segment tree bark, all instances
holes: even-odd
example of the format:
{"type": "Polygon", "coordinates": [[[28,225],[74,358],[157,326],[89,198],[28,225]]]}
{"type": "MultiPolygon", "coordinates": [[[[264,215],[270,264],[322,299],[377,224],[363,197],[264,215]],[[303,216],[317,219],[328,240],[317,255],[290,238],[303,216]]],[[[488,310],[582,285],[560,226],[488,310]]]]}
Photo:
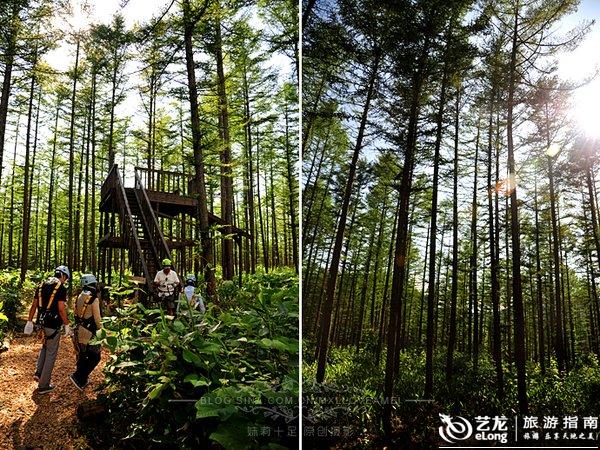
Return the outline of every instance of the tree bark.
{"type": "Polygon", "coordinates": [[[298,248],[298,225],[296,221],[296,207],[295,209],[296,198],[294,186],[294,182],[293,165],[289,135],[289,114],[288,105],[286,101],[285,110],[285,140],[286,158],[287,178],[289,197],[290,227],[292,254],[294,268],[296,273],[299,273],[298,248]]]}
{"type": "Polygon", "coordinates": [[[521,263],[520,230],[518,210],[517,188],[513,136],[513,117],[515,85],[518,45],[518,13],[519,9],[517,4],[515,10],[509,73],[510,78],[508,96],[507,131],[508,163],[510,194],[510,207],[512,250],[513,301],[514,315],[515,361],[517,372],[517,385],[519,409],[520,414],[526,414],[528,409],[526,385],[526,375],[525,330],[521,278],[521,263]]]}
{"type": "Polygon", "coordinates": [[[477,125],[477,133],[475,147],[474,182],[472,202],[471,237],[470,274],[470,287],[469,291],[470,299],[470,303],[473,308],[473,364],[474,372],[477,372],[478,368],[479,342],[479,314],[477,286],[477,254],[478,250],[477,233],[477,213],[478,209],[477,204],[478,169],[480,130],[479,122],[477,125]]]}
{"type": "Polygon", "coordinates": [[[220,153],[220,164],[221,212],[225,225],[224,229],[225,235],[222,241],[222,261],[223,279],[228,280],[232,279],[234,275],[233,240],[231,237],[233,220],[233,176],[231,156],[228,103],[226,91],[226,83],[223,62],[220,9],[220,3],[217,1],[217,7],[220,15],[216,18],[216,32],[215,51],[218,85],[219,111],[219,118],[222,146],[220,153]]]}
{"type": "Polygon", "coordinates": [[[425,382],[424,397],[431,398],[433,393],[433,363],[434,341],[434,319],[436,299],[436,254],[437,234],[438,194],[439,174],[440,150],[443,132],[443,124],[444,110],[446,102],[446,92],[448,76],[448,65],[446,61],[444,65],[436,127],[436,138],[434,147],[433,168],[433,183],[430,234],[428,289],[427,301],[428,313],[427,317],[426,348],[425,382]]]}
{"type": "Polygon", "coordinates": [[[556,331],[555,342],[555,348],[558,367],[561,372],[565,370],[565,348],[563,336],[563,319],[561,287],[561,271],[560,266],[558,233],[557,224],[556,206],[553,167],[553,160],[548,155],[547,159],[549,179],[550,189],[551,217],[552,231],[552,248],[554,264],[554,282],[556,307],[555,322],[556,331]]]}
{"type": "Polygon", "coordinates": [[[412,88],[404,163],[400,177],[398,222],[390,303],[390,314],[387,331],[388,335],[388,344],[386,356],[386,366],[384,392],[383,423],[385,436],[391,436],[392,430],[392,399],[395,370],[397,366],[397,343],[395,330],[401,325],[402,294],[405,280],[405,270],[407,254],[407,238],[410,192],[411,194],[415,148],[416,150],[418,119],[420,108],[422,87],[425,80],[425,65],[428,59],[429,47],[429,35],[426,35],[425,40],[412,81],[412,88]]]}
{"type": "Polygon", "coordinates": [[[446,364],[446,380],[449,384],[453,375],[453,362],[454,350],[456,342],[456,317],[458,286],[458,162],[459,158],[458,149],[459,145],[460,109],[460,87],[456,96],[454,128],[454,153],[453,176],[453,218],[452,227],[453,225],[452,252],[452,279],[449,334],[446,364]]]}
{"type": "MultiPolygon", "coordinates": [[[[188,90],[190,106],[195,174],[195,185],[198,201],[197,211],[199,223],[202,251],[200,266],[204,273],[208,296],[214,299],[216,292],[216,282],[212,265],[213,256],[212,247],[212,240],[209,229],[207,199],[206,193],[204,159],[201,138],[198,98],[192,42],[192,36],[196,22],[192,21],[190,5],[190,0],[183,0],[184,34],[186,68],[188,80],[188,90]]],[[[206,9],[206,3],[203,8],[206,9]]]]}
{"type": "Polygon", "coordinates": [[[1,98],[0,99],[0,180],[1,182],[3,158],[6,136],[6,126],[10,94],[12,82],[12,71],[16,52],[17,32],[17,27],[20,2],[13,2],[12,18],[10,28],[10,33],[8,39],[8,44],[6,50],[6,57],[3,77],[1,98]]]}
{"type": "Polygon", "coordinates": [[[69,138],[69,176],[68,209],[68,219],[69,223],[68,227],[67,252],[67,263],[70,269],[73,270],[74,260],[74,214],[73,205],[74,183],[74,167],[75,163],[74,158],[75,120],[76,97],[79,63],[80,39],[81,37],[77,36],[75,65],[73,79],[73,85],[71,97],[70,131],[69,138]]]}
{"type": "Polygon", "coordinates": [[[250,106],[249,89],[246,72],[244,72],[244,87],[245,129],[247,142],[246,155],[248,170],[248,175],[247,179],[248,185],[248,196],[247,200],[248,210],[248,220],[249,232],[251,237],[250,248],[250,266],[251,273],[255,273],[257,261],[257,244],[258,240],[256,235],[255,222],[254,186],[252,145],[252,118],[250,106]]]}
{"type": "Polygon", "coordinates": [[[318,360],[316,380],[319,383],[323,382],[325,374],[325,368],[328,350],[332,308],[336,285],[340,258],[346,223],[347,214],[356,171],[356,167],[363,140],[368,114],[376,80],[380,56],[378,50],[375,50],[375,56],[369,77],[367,94],[359,127],[358,135],[349,169],[349,174],[346,182],[340,218],[336,235],[329,275],[323,308],[320,327],[320,334],[318,348],[318,360]]]}
{"type": "Polygon", "coordinates": [[[540,249],[539,238],[540,234],[539,221],[538,194],[537,193],[537,177],[535,181],[534,194],[535,226],[535,241],[536,263],[536,294],[538,310],[538,327],[539,349],[539,357],[541,368],[541,372],[544,374],[546,370],[545,343],[544,332],[544,310],[543,303],[542,282],[540,258],[540,249]]]}
{"type": "MultiPolygon", "coordinates": [[[[265,233],[264,226],[262,210],[260,190],[260,147],[259,130],[257,124],[256,137],[256,159],[257,193],[257,202],[259,219],[259,224],[262,248],[263,256],[263,264],[265,269],[265,273],[269,271],[269,258],[265,233]]],[[[266,208],[268,209],[268,205],[266,208]]]]}
{"type": "Polygon", "coordinates": [[[35,73],[37,60],[37,48],[34,52],[34,59],[32,67],[28,107],[27,127],[26,132],[25,158],[24,175],[23,207],[21,256],[20,279],[22,284],[25,280],[29,259],[30,216],[31,211],[30,172],[31,169],[30,164],[31,134],[33,110],[33,105],[36,81],[35,73]]]}

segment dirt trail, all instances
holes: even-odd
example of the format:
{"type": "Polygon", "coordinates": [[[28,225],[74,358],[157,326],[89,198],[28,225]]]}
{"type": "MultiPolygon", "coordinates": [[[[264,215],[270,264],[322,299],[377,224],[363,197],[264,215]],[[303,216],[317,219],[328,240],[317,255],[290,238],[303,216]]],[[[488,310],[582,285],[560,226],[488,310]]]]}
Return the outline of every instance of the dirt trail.
{"type": "Polygon", "coordinates": [[[36,448],[55,449],[87,448],[84,438],[79,437],[79,424],[76,414],[78,405],[87,400],[94,399],[98,393],[94,391],[102,379],[102,369],[108,357],[104,349],[100,363],[90,376],[90,382],[83,393],[76,389],[67,376],[75,370],[75,356],[71,340],[61,333],[61,341],[51,381],[57,388],[50,393],[43,395],[36,394],[37,383],[32,379],[38,353],[42,342],[35,337],[26,336],[17,332],[11,341],[9,350],[0,354],[0,449],[31,449],[36,448]]]}

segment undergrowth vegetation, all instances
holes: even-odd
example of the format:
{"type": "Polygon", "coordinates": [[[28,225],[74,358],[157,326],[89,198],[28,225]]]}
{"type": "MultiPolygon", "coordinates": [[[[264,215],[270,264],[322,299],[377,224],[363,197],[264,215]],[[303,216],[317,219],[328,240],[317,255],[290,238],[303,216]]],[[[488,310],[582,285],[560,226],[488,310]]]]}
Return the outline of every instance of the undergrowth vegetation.
{"type": "Polygon", "coordinates": [[[216,442],[227,449],[276,448],[296,447],[298,438],[298,381],[299,377],[298,280],[291,271],[279,271],[275,273],[249,276],[241,287],[227,281],[221,285],[219,306],[208,303],[206,314],[185,312],[174,319],[166,317],[159,309],[148,309],[138,303],[117,309],[116,315],[104,318],[104,328],[98,332],[97,340],[110,350],[111,356],[105,368],[105,380],[100,400],[108,409],[108,426],[116,435],[91,437],[100,445],[136,448],[144,445],[179,448],[208,448],[216,442]]]}
{"type": "Polygon", "coordinates": [[[8,331],[19,325],[18,316],[24,306],[28,306],[32,300],[36,285],[39,283],[43,276],[42,272],[28,272],[25,282],[21,285],[19,276],[20,272],[15,269],[5,269],[0,271],[0,353],[8,348],[8,331]]]}
{"type": "MultiPolygon", "coordinates": [[[[473,366],[472,359],[460,352],[456,354],[454,376],[450,384],[445,381],[445,351],[439,351],[434,361],[434,402],[422,402],[425,370],[425,352],[408,349],[401,353],[398,374],[395,384],[394,411],[396,419],[396,432],[401,434],[403,429],[410,429],[410,436],[406,436],[406,445],[414,445],[420,448],[436,448],[437,428],[440,424],[438,413],[457,415],[468,417],[502,415],[509,417],[518,415],[515,367],[504,366],[504,398],[498,398],[493,360],[485,354],[480,357],[477,372],[473,366]]],[[[385,366],[385,348],[378,364],[374,359],[374,347],[369,340],[357,355],[355,348],[331,348],[324,383],[316,384],[316,363],[305,358],[303,366],[303,409],[304,425],[315,429],[314,442],[305,437],[304,443],[335,445],[340,443],[357,448],[368,448],[382,436],[381,415],[385,366]],[[337,427],[342,427],[342,432],[337,437],[330,433],[337,427]],[[316,436],[319,428],[327,430],[328,436],[316,436]]],[[[578,360],[576,365],[566,374],[560,375],[554,358],[543,375],[538,364],[530,363],[527,368],[528,378],[527,389],[529,401],[529,413],[534,416],[597,415],[600,410],[600,366],[596,355],[591,354],[578,360]]],[[[315,354],[311,344],[305,342],[304,356],[315,354]]]]}

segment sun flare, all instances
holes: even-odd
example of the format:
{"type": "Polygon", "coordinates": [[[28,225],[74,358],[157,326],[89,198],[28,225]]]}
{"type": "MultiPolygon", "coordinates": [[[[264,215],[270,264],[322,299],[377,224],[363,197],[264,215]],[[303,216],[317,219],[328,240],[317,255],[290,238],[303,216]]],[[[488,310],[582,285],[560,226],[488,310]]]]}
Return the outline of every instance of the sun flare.
{"type": "Polygon", "coordinates": [[[588,85],[583,87],[574,95],[573,102],[572,111],[576,126],[581,133],[588,137],[600,137],[600,80],[594,80],[588,85]]]}

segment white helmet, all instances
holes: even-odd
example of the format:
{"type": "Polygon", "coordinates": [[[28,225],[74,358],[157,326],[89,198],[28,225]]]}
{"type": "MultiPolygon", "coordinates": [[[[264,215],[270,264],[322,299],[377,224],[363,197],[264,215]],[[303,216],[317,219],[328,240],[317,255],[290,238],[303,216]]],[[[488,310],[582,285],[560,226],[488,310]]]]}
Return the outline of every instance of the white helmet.
{"type": "Polygon", "coordinates": [[[83,286],[83,287],[97,284],[97,280],[95,276],[92,274],[83,274],[81,277],[81,286],[83,286]]]}
{"type": "Polygon", "coordinates": [[[69,269],[68,267],[64,265],[60,265],[55,269],[55,273],[58,272],[62,273],[67,276],[68,280],[69,279],[71,278],[71,274],[69,269]]]}
{"type": "Polygon", "coordinates": [[[191,282],[195,283],[197,280],[194,274],[188,274],[186,278],[186,282],[191,282]]]}

